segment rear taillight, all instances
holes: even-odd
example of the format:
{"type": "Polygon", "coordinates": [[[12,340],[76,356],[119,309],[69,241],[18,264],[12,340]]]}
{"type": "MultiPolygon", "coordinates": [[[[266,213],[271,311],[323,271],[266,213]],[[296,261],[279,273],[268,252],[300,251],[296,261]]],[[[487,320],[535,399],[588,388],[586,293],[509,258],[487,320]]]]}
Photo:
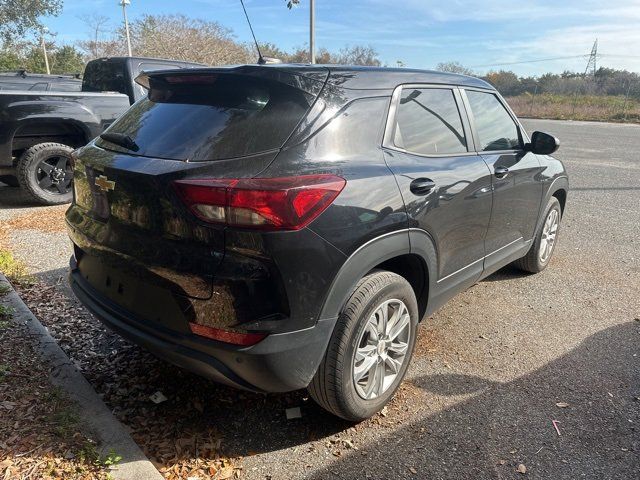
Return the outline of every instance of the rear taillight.
{"type": "Polygon", "coordinates": [[[191,330],[194,334],[215,340],[240,346],[251,346],[256,344],[265,338],[268,334],[258,333],[247,333],[235,332],[211,327],[191,322],[189,324],[191,330]]]}
{"type": "Polygon", "coordinates": [[[193,213],[204,221],[238,227],[255,228],[266,230],[298,230],[306,226],[331,204],[347,183],[343,178],[333,175],[321,174],[291,177],[240,179],[205,179],[179,180],[174,182],[177,193],[193,213]]]}

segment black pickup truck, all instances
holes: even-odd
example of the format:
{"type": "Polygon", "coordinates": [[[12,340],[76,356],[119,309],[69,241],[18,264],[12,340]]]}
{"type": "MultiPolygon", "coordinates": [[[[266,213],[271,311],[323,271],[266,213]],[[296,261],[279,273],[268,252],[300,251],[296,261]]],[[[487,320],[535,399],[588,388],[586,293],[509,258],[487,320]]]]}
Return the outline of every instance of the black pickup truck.
{"type": "Polygon", "coordinates": [[[72,197],[72,170],[69,153],[74,149],[84,145],[97,136],[136,101],[145,95],[145,90],[133,81],[140,72],[172,68],[190,68],[203,65],[188,62],[138,57],[112,57],[94,60],[88,63],[84,71],[81,91],[53,91],[54,83],[46,91],[22,90],[0,90],[0,181],[11,186],[19,186],[40,203],[50,205],[70,202],[72,197]]]}
{"type": "Polygon", "coordinates": [[[82,90],[82,80],[74,76],[68,75],[50,75],[29,73],[25,70],[19,70],[17,71],[0,73],[0,91],[6,90],[53,91],[58,91],[77,92],[82,90]]]}

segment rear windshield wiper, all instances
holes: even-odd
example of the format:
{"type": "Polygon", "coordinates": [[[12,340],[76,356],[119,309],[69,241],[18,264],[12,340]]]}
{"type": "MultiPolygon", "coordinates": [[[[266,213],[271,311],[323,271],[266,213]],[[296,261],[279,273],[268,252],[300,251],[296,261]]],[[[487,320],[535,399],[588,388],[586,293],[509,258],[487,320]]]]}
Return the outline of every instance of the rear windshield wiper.
{"type": "Polygon", "coordinates": [[[102,139],[120,146],[132,151],[136,152],[139,150],[139,146],[132,140],[130,136],[120,133],[106,132],[99,135],[102,139]]]}

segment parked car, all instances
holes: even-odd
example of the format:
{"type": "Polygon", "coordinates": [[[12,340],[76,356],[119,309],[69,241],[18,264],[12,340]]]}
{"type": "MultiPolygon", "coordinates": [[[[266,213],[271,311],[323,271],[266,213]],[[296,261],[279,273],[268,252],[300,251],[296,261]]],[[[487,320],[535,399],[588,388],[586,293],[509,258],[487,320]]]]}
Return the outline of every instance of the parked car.
{"type": "Polygon", "coordinates": [[[81,91],[82,85],[82,80],[76,77],[68,75],[50,75],[29,73],[23,70],[12,72],[4,72],[0,73],[0,91],[8,90],[33,91],[72,91],[74,92],[81,91]]]}
{"type": "Polygon", "coordinates": [[[172,60],[130,57],[113,57],[94,60],[88,63],[85,69],[82,82],[66,78],[53,81],[52,76],[36,76],[26,73],[24,78],[19,74],[5,75],[12,81],[4,83],[0,74],[0,111],[4,112],[0,119],[0,182],[23,188],[39,203],[51,205],[71,202],[72,177],[68,154],[75,148],[82,146],[99,134],[136,101],[145,94],[144,89],[132,81],[141,71],[174,68],[185,68],[202,65],[172,60]],[[21,83],[24,87],[20,89],[7,88],[21,83]],[[71,81],[73,88],[66,88],[71,81]]]}
{"type": "Polygon", "coordinates": [[[561,162],[549,156],[560,146],[555,137],[537,131],[530,137],[497,91],[482,80],[459,75],[403,69],[282,65],[199,69],[177,72],[153,72],[138,79],[150,93],[74,157],[75,197],[65,217],[74,247],[69,281],[78,299],[108,327],[168,361],[219,382],[257,392],[283,392],[306,387],[318,404],[344,419],[361,420],[380,410],[391,398],[405,374],[416,340],[416,326],[454,295],[511,262],[527,272],[541,272],[550,262],[567,196],[569,179],[561,162]]]}

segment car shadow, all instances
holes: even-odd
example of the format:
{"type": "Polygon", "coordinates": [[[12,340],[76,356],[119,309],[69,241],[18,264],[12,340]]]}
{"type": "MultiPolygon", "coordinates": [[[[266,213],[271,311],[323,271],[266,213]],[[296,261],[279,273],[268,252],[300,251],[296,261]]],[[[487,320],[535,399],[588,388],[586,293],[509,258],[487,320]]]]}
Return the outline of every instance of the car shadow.
{"type": "MultiPolygon", "coordinates": [[[[500,383],[473,376],[446,374],[420,376],[411,382],[425,392],[424,402],[439,396],[475,395],[439,412],[410,420],[374,442],[362,447],[367,452],[352,452],[331,464],[331,472],[339,478],[417,478],[437,479],[524,478],[517,468],[522,464],[530,478],[557,479],[594,478],[603,479],[634,478],[640,470],[640,438],[637,425],[640,420],[640,371],[637,367],[637,355],[640,351],[640,323],[630,322],[597,332],[565,355],[528,374],[507,383],[500,383]],[[371,458],[388,458],[383,474],[379,473],[381,466],[371,458]]],[[[326,478],[327,470],[309,476],[316,479],[326,478]]]]}
{"type": "Polygon", "coordinates": [[[480,281],[485,282],[492,282],[510,280],[524,277],[532,275],[519,269],[511,264],[509,264],[492,274],[485,278],[480,281]]]}
{"type": "Polygon", "coordinates": [[[33,200],[26,192],[19,188],[15,187],[10,187],[0,182],[0,209],[13,209],[31,207],[42,206],[42,205],[33,200]]]}

